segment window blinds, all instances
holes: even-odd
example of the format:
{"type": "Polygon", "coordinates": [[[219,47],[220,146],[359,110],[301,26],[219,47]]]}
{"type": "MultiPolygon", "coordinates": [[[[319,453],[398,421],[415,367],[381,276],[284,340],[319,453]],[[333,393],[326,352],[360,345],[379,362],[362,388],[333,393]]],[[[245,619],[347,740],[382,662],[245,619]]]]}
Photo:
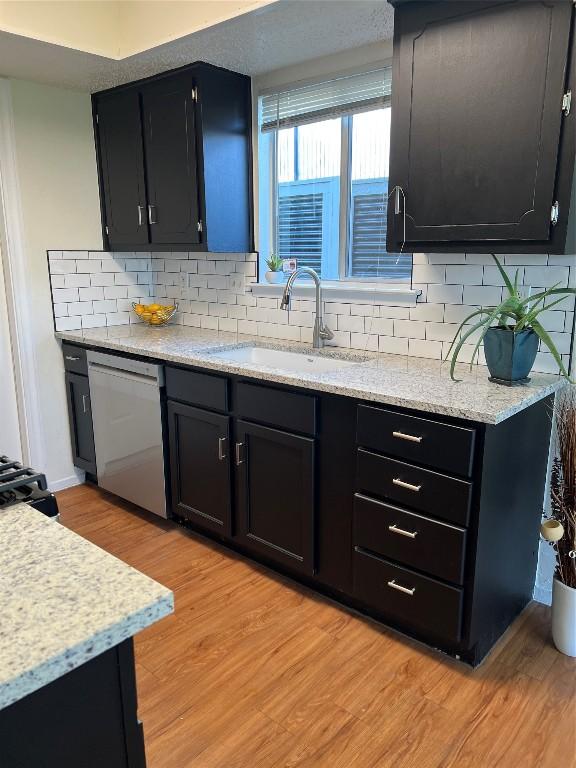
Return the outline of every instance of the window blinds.
{"type": "Polygon", "coordinates": [[[356,112],[381,108],[390,104],[391,84],[391,66],[369,72],[340,78],[282,92],[268,94],[261,97],[261,131],[265,132],[347,115],[356,112]]]}

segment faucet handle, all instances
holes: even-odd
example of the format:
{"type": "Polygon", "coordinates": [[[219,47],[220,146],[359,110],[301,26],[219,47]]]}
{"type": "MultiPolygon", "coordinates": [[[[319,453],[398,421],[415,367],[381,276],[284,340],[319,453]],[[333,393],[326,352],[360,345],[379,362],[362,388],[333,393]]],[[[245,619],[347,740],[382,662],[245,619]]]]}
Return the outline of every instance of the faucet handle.
{"type": "Polygon", "coordinates": [[[284,310],[288,310],[290,309],[291,301],[291,292],[290,292],[285,289],[282,297],[280,305],[280,309],[284,310]]]}
{"type": "Polygon", "coordinates": [[[319,333],[320,337],[325,340],[332,340],[334,337],[334,333],[330,330],[328,326],[322,324],[320,328],[319,333]]]}

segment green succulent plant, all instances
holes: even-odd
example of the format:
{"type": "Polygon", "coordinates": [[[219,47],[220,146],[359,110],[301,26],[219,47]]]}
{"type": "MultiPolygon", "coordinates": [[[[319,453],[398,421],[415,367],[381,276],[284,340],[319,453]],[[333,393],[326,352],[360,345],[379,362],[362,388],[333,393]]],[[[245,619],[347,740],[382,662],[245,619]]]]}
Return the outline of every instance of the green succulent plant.
{"type": "Polygon", "coordinates": [[[283,259],[279,256],[271,252],[270,257],[266,259],[266,264],[269,270],[273,272],[277,272],[282,271],[283,263],[283,259]]]}
{"type": "Polygon", "coordinates": [[[559,353],[551,337],[538,320],[540,313],[544,310],[548,310],[565,300],[569,294],[576,295],[576,288],[560,287],[560,283],[529,297],[522,297],[518,289],[519,271],[517,269],[512,281],[496,256],[491,254],[503,278],[507,294],[506,298],[496,307],[482,307],[468,315],[461,323],[446,355],[446,361],[451,357],[450,375],[453,380],[457,381],[454,375],[455,366],[462,347],[471,336],[479,330],[481,331],[473,352],[470,365],[471,369],[486,334],[490,327],[496,326],[518,333],[523,330],[533,330],[552,354],[563,376],[571,380],[559,353]],[[547,303],[548,298],[562,296],[547,303]]]}

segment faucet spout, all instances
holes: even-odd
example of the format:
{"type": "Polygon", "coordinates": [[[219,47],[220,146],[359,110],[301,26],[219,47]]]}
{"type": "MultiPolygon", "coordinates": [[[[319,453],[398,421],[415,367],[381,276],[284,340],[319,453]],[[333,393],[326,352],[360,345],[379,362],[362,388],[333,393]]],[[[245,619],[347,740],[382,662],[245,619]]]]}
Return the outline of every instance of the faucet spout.
{"type": "Polygon", "coordinates": [[[323,318],[323,310],[320,278],[316,271],[308,267],[301,267],[291,274],[287,281],[281,300],[280,308],[287,311],[290,307],[291,296],[294,283],[299,276],[305,274],[309,275],[315,283],[316,295],[316,309],[313,336],[313,348],[320,348],[324,345],[324,341],[332,339],[334,335],[330,329],[324,325],[323,318]]]}

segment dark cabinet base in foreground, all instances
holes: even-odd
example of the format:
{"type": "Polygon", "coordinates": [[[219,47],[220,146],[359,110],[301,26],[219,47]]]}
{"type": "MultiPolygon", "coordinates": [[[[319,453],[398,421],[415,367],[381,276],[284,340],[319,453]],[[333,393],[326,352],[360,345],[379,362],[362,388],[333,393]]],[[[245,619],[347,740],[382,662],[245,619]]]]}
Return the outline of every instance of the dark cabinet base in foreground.
{"type": "Polygon", "coordinates": [[[138,722],[136,711],[137,704],[132,640],[127,640],[8,707],[0,712],[0,767],[5,768],[146,768],[142,725],[138,722]]]}

